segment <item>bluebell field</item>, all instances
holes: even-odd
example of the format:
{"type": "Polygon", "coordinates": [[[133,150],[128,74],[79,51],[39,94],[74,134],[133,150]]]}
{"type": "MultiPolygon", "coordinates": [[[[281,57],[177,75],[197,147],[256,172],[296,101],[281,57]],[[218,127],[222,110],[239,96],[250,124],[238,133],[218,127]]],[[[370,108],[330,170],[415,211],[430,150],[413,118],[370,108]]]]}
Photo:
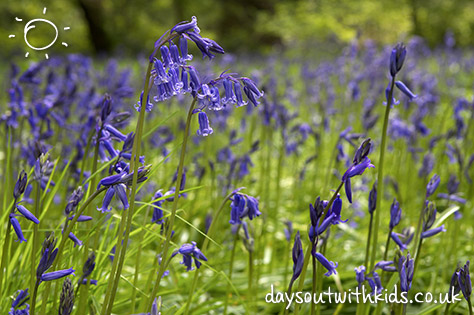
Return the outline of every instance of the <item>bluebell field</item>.
{"type": "Polygon", "coordinates": [[[231,54],[199,29],[196,18],[176,24],[143,51],[151,55],[136,61],[114,59],[99,61],[80,55],[58,56],[20,68],[13,63],[5,75],[0,121],[1,147],[0,308],[2,314],[369,314],[472,314],[469,262],[473,255],[474,103],[473,93],[474,53],[453,48],[451,39],[443,46],[431,50],[418,38],[381,48],[369,41],[356,41],[327,61],[275,54],[257,59],[231,54]],[[456,303],[292,303],[268,303],[265,298],[271,289],[280,292],[346,292],[360,288],[371,294],[398,292],[411,298],[419,292],[459,294],[456,303]]]}

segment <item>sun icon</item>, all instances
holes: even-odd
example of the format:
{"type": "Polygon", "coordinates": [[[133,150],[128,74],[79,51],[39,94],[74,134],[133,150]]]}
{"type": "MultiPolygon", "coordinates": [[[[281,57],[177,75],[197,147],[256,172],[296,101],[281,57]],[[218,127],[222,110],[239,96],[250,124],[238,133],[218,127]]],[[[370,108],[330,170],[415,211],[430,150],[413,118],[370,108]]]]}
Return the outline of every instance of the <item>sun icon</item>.
{"type": "MultiPolygon", "coordinates": [[[[27,22],[24,28],[24,39],[27,46],[34,50],[38,51],[45,50],[49,48],[54,45],[57,39],[59,34],[57,26],[52,22],[46,19],[41,18],[37,18],[31,20],[27,22]],[[38,47],[34,46],[29,42],[27,38],[28,32],[32,29],[36,28],[36,24],[35,26],[34,23],[44,23],[48,24],[54,28],[55,33],[54,38],[48,43],[42,47],[38,47]]],[[[16,17],[15,20],[19,22],[23,22],[23,19],[16,17]]],[[[66,42],[62,42],[62,46],[68,47],[68,44],[66,42]]],[[[47,14],[46,13],[47,9],[46,6],[43,10],[43,15],[47,14]]],[[[15,38],[17,35],[11,34],[8,38],[15,38]]],[[[49,55],[45,52],[45,58],[49,60],[49,55]]],[[[70,29],[70,27],[64,27],[63,30],[66,31],[70,29]]],[[[28,58],[30,52],[26,52],[25,57],[28,58]]]]}

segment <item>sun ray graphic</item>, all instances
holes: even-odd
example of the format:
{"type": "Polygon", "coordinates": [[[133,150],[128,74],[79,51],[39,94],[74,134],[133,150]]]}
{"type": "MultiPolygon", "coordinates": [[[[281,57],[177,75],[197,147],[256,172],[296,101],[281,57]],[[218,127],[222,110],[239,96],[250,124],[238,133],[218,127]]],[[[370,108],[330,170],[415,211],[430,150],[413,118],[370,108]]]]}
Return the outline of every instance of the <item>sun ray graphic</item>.
{"type": "MultiPolygon", "coordinates": [[[[53,46],[56,42],[58,38],[59,34],[58,27],[54,23],[49,20],[42,18],[36,18],[27,22],[24,27],[23,36],[25,42],[27,46],[33,50],[38,51],[45,50],[53,46]],[[27,38],[28,32],[36,27],[35,23],[42,23],[49,24],[54,29],[55,33],[54,40],[53,38],[50,42],[43,46],[39,47],[34,46],[29,42],[27,38]]],[[[15,17],[15,21],[19,22],[23,22],[22,18],[15,17]]],[[[66,31],[70,30],[70,26],[65,26],[62,30],[66,31]]],[[[63,47],[68,47],[67,43],[63,41],[61,43],[63,47]]],[[[16,38],[16,34],[11,34],[7,37],[12,38],[16,38]]],[[[28,58],[31,53],[27,51],[25,54],[25,58],[28,58]]],[[[43,15],[46,15],[47,9],[45,6],[43,9],[43,15]]],[[[46,59],[49,59],[49,54],[45,52],[44,55],[46,59]]]]}

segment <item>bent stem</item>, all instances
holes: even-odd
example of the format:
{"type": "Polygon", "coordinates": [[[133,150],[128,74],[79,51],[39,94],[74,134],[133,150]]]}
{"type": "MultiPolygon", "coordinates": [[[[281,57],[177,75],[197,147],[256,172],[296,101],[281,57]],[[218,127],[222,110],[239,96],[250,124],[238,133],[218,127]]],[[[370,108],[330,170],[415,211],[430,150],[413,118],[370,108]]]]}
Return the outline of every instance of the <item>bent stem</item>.
{"type": "MultiPolygon", "coordinates": [[[[35,312],[36,302],[36,298],[39,285],[39,283],[37,280],[35,283],[33,292],[32,297],[30,309],[30,314],[34,314],[35,312]]],[[[43,301],[43,303],[46,303],[46,301],[43,301]]]]}
{"type": "Polygon", "coordinates": [[[132,218],[133,216],[138,176],[138,158],[140,154],[142,134],[146,109],[146,105],[148,103],[149,85],[153,63],[150,61],[148,65],[144,86],[144,91],[140,106],[139,118],[137,124],[134,141],[132,149],[132,157],[130,162],[131,166],[130,169],[133,169],[132,184],[129,206],[129,210],[123,211],[121,220],[116,249],[116,253],[118,253],[118,257],[115,257],[111,275],[111,279],[107,288],[106,294],[101,312],[101,314],[110,314],[113,304],[124,261],[125,254],[130,232],[132,218]],[[124,221],[127,225],[124,238],[122,240],[123,234],[124,221]],[[124,246],[121,245],[123,241],[124,246]]]}
{"type": "MultiPolygon", "coordinates": [[[[194,107],[197,100],[198,99],[194,98],[189,109],[187,117],[185,129],[180,156],[180,162],[179,160],[177,179],[175,192],[174,197],[172,210],[171,214],[169,218],[169,223],[166,232],[166,239],[164,245],[163,253],[162,257],[163,261],[166,261],[168,257],[168,253],[170,244],[173,225],[175,220],[182,178],[187,143],[189,135],[189,130],[194,107]]],[[[159,287],[160,282],[166,268],[166,264],[160,264],[159,272],[154,286],[150,298],[147,309],[150,309],[153,302],[154,298],[157,294],[159,287]]]]}
{"type": "Polygon", "coordinates": [[[380,222],[380,216],[381,208],[380,210],[381,201],[383,194],[383,189],[384,183],[383,179],[384,173],[384,163],[386,146],[387,138],[387,133],[389,118],[390,109],[392,105],[393,93],[395,81],[395,76],[392,77],[390,92],[389,90],[385,114],[382,135],[381,146],[378,164],[377,188],[377,192],[380,197],[376,200],[375,216],[375,220],[373,238],[372,249],[369,269],[373,269],[375,264],[375,260],[378,238],[378,233],[380,222]]]}

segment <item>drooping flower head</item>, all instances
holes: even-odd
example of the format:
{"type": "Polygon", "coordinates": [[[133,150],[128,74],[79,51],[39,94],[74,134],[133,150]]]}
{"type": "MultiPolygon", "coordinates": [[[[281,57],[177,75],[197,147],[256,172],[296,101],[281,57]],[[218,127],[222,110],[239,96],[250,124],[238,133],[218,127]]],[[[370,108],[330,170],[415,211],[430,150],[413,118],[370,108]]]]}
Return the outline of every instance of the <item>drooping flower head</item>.
{"type": "Polygon", "coordinates": [[[184,260],[180,263],[185,265],[187,269],[187,271],[189,271],[193,270],[192,263],[193,259],[195,264],[198,269],[200,268],[201,264],[200,260],[208,261],[207,260],[207,259],[201,251],[200,251],[198,247],[197,249],[196,242],[192,242],[191,244],[187,243],[183,244],[177,251],[173,252],[172,257],[176,256],[177,254],[181,254],[184,260]]]}
{"type": "Polygon", "coordinates": [[[328,277],[333,274],[337,274],[336,269],[338,267],[338,263],[337,262],[335,263],[331,261],[330,261],[320,253],[316,253],[312,255],[316,256],[314,257],[329,271],[324,275],[328,277]]]}
{"type": "Polygon", "coordinates": [[[258,199],[251,196],[240,193],[235,193],[231,199],[232,200],[231,207],[231,218],[229,222],[231,225],[237,224],[241,224],[243,218],[248,217],[250,221],[255,217],[261,216],[261,212],[259,210],[259,204],[258,199]]]}

